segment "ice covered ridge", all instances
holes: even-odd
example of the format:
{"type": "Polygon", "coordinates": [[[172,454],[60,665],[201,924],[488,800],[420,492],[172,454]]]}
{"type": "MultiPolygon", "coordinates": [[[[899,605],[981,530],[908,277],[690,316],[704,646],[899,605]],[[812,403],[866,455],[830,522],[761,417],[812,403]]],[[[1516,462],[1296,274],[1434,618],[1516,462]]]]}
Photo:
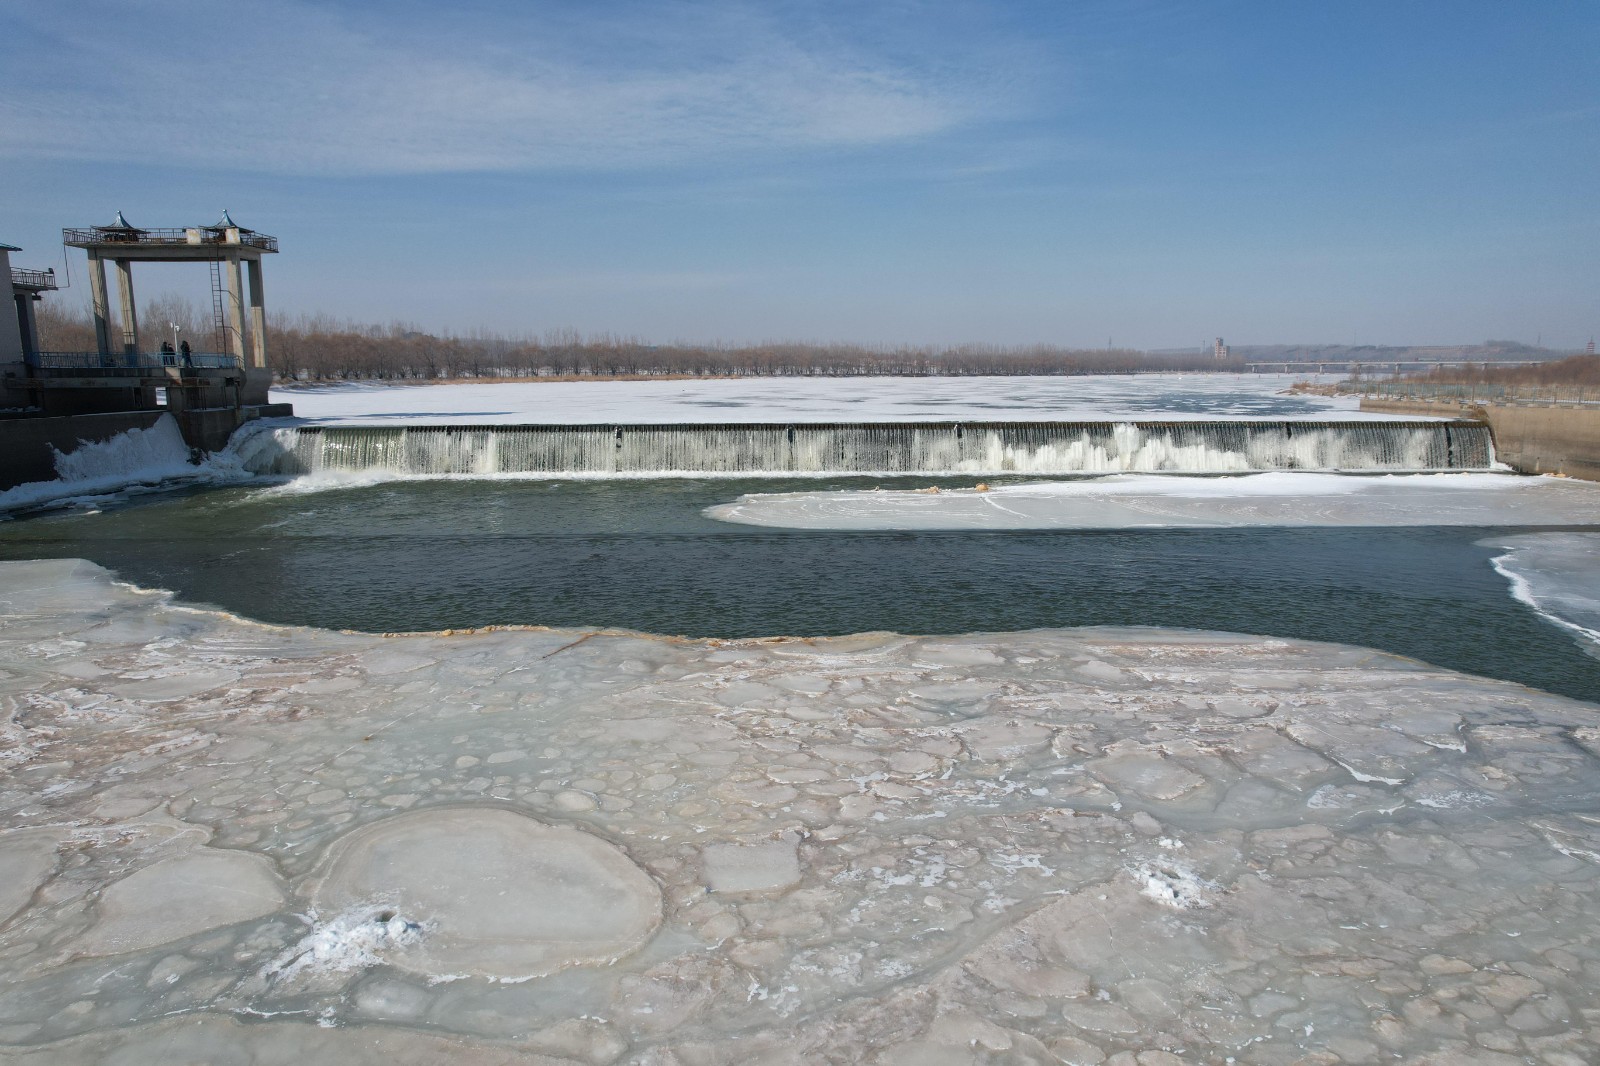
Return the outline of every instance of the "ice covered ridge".
{"type": "MultiPolygon", "coordinates": [[[[55,452],[56,480],[20,484],[0,492],[0,515],[42,506],[78,502],[85,503],[183,483],[222,485],[248,480],[253,476],[242,468],[235,453],[226,449],[200,462],[192,461],[194,455],[171,415],[164,415],[148,428],[127,430],[104,441],[85,443],[69,453],[55,452]]],[[[250,439],[249,431],[239,439],[250,439]]]]}
{"type": "Polygon", "coordinates": [[[523,630],[387,637],[264,627],[121,585],[84,562],[0,563],[0,1058],[17,1063],[489,1064],[972,1064],[1593,1063],[1600,1053],[1600,708],[1356,648],[1161,630],[1066,630],[931,639],[879,634],[820,640],[687,641],[628,634],[523,630]]]}
{"type": "Polygon", "coordinates": [[[132,486],[150,486],[181,479],[197,480],[208,474],[190,463],[191,453],[174,419],[165,415],[148,428],[128,430],[102,442],[86,444],[69,454],[56,453],[57,480],[22,484],[0,492],[0,514],[66,499],[96,496],[120,491],[132,486]]]}
{"type": "Polygon", "coordinates": [[[797,529],[840,530],[992,530],[1260,526],[1482,526],[1591,525],[1600,523],[1600,484],[1556,478],[1483,473],[1351,476],[1290,471],[1226,477],[1130,476],[999,485],[982,489],[839,491],[749,494],[705,510],[708,517],[735,523],[797,529]]]}

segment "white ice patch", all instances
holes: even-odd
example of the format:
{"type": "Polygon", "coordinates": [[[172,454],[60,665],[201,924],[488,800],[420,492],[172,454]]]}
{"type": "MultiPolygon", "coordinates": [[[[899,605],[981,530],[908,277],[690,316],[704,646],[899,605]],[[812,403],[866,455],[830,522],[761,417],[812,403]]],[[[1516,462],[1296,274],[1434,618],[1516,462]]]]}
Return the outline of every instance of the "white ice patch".
{"type": "Polygon", "coordinates": [[[1538,533],[1482,543],[1509,550],[1492,561],[1495,569],[1509,581],[1511,594],[1547,620],[1573,634],[1588,653],[1600,656],[1600,533],[1538,533]]]}
{"type": "Polygon", "coordinates": [[[262,975],[275,980],[290,980],[302,974],[327,974],[352,972],[381,964],[391,955],[420,943],[427,931],[423,924],[404,917],[390,906],[370,905],[348,909],[322,922],[312,915],[312,928],[301,940],[270,962],[262,975]]]}
{"type": "Polygon", "coordinates": [[[1210,895],[1218,889],[1217,885],[1199,876],[1185,864],[1169,861],[1144,863],[1129,869],[1144,896],[1163,905],[1182,910],[1210,906],[1210,895]]]}
{"type": "Polygon", "coordinates": [[[1494,805],[1494,799],[1480,792],[1461,789],[1421,790],[1413,797],[1419,805],[1434,809],[1447,810],[1476,808],[1494,805]]]}
{"type": "Polygon", "coordinates": [[[1437,526],[1581,524],[1600,522],[1600,485],[1564,479],[1492,473],[1431,473],[1376,476],[1275,471],[1252,474],[1206,477],[1148,474],[1004,485],[984,490],[910,491],[837,491],[747,495],[705,510],[706,517],[734,523],[796,529],[857,530],[939,529],[943,530],[1232,527],[1271,526],[1437,526]]]}

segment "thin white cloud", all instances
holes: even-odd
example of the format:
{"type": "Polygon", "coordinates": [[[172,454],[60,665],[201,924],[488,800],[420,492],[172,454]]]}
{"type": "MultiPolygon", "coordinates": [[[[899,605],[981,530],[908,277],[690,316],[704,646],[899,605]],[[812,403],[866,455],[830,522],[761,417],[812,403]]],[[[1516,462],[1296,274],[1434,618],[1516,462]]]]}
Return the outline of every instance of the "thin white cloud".
{"type": "Polygon", "coordinates": [[[71,14],[37,14],[29,43],[7,45],[7,65],[32,76],[14,79],[0,98],[0,152],[19,158],[109,161],[130,159],[303,174],[350,174],[622,168],[684,162],[754,151],[871,145],[918,139],[949,131],[999,110],[1001,93],[982,70],[898,61],[835,42],[819,43],[743,9],[701,6],[663,7],[654,15],[634,14],[609,42],[599,28],[525,16],[496,33],[492,23],[449,25],[430,37],[428,27],[371,19],[358,22],[306,4],[221,5],[182,0],[110,4],[102,1],[73,6],[71,14]]]}

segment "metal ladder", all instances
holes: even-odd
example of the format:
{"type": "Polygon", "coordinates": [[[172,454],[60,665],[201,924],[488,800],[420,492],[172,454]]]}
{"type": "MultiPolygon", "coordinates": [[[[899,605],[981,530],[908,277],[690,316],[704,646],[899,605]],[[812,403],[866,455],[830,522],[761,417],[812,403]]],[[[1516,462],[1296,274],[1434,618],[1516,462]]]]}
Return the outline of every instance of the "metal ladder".
{"type": "Polygon", "coordinates": [[[221,260],[211,260],[209,264],[210,269],[216,352],[220,354],[229,354],[232,350],[230,343],[230,327],[227,311],[227,290],[224,283],[221,260]]]}

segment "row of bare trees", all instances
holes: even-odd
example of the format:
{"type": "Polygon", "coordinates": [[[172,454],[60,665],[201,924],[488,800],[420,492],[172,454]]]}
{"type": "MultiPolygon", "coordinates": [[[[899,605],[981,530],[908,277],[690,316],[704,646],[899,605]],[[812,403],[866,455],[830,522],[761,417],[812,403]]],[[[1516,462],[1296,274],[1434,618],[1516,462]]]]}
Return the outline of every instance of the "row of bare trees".
{"type": "Polygon", "coordinates": [[[1466,366],[1438,368],[1409,380],[1432,383],[1552,386],[1574,386],[1588,388],[1600,388],[1600,355],[1581,354],[1554,361],[1533,363],[1519,367],[1466,366]]]}
{"type": "MultiPolygon", "coordinates": [[[[437,380],[483,378],[701,376],[1006,375],[1051,375],[1169,370],[1242,370],[1241,361],[1220,363],[1209,355],[1155,356],[1132,349],[1074,349],[1049,346],[875,347],[851,344],[775,342],[756,344],[650,344],[638,338],[557,330],[538,337],[509,337],[483,331],[464,335],[436,335],[397,324],[383,326],[340,321],[325,315],[291,317],[279,315],[269,319],[271,361],[281,379],[305,381],[384,380],[437,380]]],[[[173,326],[201,352],[214,348],[212,325],[181,297],[163,296],[141,309],[141,334],[168,338],[173,326]]],[[[94,333],[89,313],[46,302],[38,306],[42,349],[56,351],[86,351],[94,348],[94,333]]]]}

